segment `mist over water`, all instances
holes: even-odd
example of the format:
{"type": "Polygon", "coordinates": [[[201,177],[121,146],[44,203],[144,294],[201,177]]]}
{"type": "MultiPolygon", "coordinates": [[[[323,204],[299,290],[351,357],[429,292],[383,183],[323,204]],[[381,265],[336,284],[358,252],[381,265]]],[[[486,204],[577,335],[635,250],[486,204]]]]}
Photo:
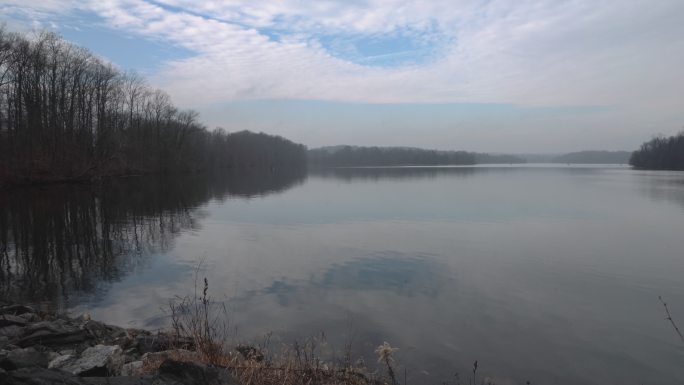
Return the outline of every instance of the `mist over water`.
{"type": "Polygon", "coordinates": [[[273,346],[325,332],[329,345],[340,350],[351,339],[354,351],[374,363],[373,349],[386,340],[399,349],[397,358],[417,384],[453,381],[456,371],[466,383],[474,360],[479,360],[479,373],[498,383],[611,384],[643,383],[683,384],[684,351],[665,317],[658,295],[668,300],[674,317],[684,321],[684,238],[684,173],[635,171],[625,167],[570,167],[490,166],[486,167],[404,167],[252,172],[238,175],[122,179],[95,186],[58,186],[8,191],[0,198],[0,288],[5,296],[46,304],[124,326],[163,327],[170,321],[163,309],[174,296],[193,293],[196,266],[201,262],[200,275],[208,278],[213,299],[225,302],[239,341],[254,341],[273,331],[273,346]]]}

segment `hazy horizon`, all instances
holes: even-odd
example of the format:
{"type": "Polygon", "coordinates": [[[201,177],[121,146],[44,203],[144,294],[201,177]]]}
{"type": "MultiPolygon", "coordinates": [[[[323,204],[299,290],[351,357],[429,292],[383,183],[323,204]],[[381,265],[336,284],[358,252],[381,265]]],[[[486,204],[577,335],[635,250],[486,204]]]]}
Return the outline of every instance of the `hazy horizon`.
{"type": "MultiPolygon", "coordinates": [[[[633,150],[608,150],[592,148],[588,149],[584,149],[575,151],[559,152],[504,152],[478,151],[476,153],[481,153],[493,155],[505,155],[528,156],[554,156],[574,153],[591,152],[607,152],[611,153],[620,152],[633,152],[633,150]]],[[[476,152],[467,149],[441,149],[424,147],[408,146],[398,146],[376,145],[359,145],[355,144],[341,143],[342,144],[318,146],[315,147],[311,146],[307,149],[320,149],[342,147],[368,147],[391,148],[402,148],[424,150],[449,151],[459,151],[476,152]]]]}
{"type": "Polygon", "coordinates": [[[5,0],[0,5],[0,20],[12,31],[51,30],[88,49],[126,71],[137,71],[153,86],[167,91],[179,107],[196,109],[207,127],[222,127],[231,131],[246,129],[280,135],[313,148],[344,144],[364,146],[406,146],[435,149],[517,154],[557,154],[586,150],[630,151],[657,134],[675,134],[684,125],[683,78],[675,75],[684,59],[684,3],[679,1],[592,2],[525,1],[513,3],[502,1],[417,2],[386,0],[351,2],[332,0],[306,4],[292,0],[270,3],[170,0],[148,1],[114,0],[101,1],[5,0]]]}

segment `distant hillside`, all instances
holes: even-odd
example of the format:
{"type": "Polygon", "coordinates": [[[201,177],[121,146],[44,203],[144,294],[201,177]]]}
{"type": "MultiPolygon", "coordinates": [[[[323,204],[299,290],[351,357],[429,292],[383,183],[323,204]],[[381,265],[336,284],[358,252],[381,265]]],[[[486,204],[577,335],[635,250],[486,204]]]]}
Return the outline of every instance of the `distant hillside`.
{"type": "Polygon", "coordinates": [[[312,149],[308,151],[309,164],[323,166],[394,166],[423,165],[463,165],[503,163],[501,164],[526,163],[525,159],[512,155],[477,153],[462,151],[445,151],[405,147],[370,147],[339,145],[312,149]]]}
{"type": "Polygon", "coordinates": [[[560,156],[562,154],[556,153],[557,154],[541,153],[542,154],[537,153],[516,154],[516,155],[526,160],[527,163],[551,163],[553,159],[560,156]]]}
{"type": "Polygon", "coordinates": [[[310,164],[322,166],[350,167],[357,166],[391,166],[414,165],[466,165],[475,163],[475,154],[463,151],[447,151],[429,150],[405,147],[371,147],[349,146],[334,146],[308,150],[308,160],[310,164]]]}
{"type": "Polygon", "coordinates": [[[627,151],[582,151],[578,152],[574,152],[555,157],[551,161],[555,163],[596,164],[627,164],[629,160],[631,153],[627,151]]]}
{"type": "Polygon", "coordinates": [[[668,137],[658,137],[642,144],[639,150],[633,152],[628,163],[636,168],[666,170],[684,170],[684,131],[674,136],[668,137]]]}

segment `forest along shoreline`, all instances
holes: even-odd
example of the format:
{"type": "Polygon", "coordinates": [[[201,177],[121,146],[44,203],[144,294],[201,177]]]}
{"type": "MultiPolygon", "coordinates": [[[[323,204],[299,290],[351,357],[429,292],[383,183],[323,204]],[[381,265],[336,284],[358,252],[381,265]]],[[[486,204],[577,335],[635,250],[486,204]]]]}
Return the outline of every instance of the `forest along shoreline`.
{"type": "Polygon", "coordinates": [[[168,93],[148,86],[144,78],[134,73],[124,73],[87,50],[70,43],[55,33],[43,32],[31,37],[10,32],[0,25],[0,94],[5,95],[0,100],[0,181],[6,184],[93,180],[100,177],[157,173],[189,172],[246,167],[270,167],[303,166],[306,161],[306,147],[281,137],[245,131],[229,133],[222,129],[210,130],[198,121],[199,115],[196,111],[180,109],[173,105],[168,93]]]}

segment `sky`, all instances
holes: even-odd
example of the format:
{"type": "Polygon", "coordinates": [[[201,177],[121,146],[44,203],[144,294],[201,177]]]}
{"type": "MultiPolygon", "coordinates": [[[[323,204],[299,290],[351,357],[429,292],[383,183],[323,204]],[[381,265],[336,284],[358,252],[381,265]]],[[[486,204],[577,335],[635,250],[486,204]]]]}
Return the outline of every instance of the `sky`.
{"type": "Polygon", "coordinates": [[[12,30],[27,32],[45,29],[55,31],[125,70],[139,72],[151,85],[168,91],[177,107],[198,110],[207,127],[222,127],[230,131],[246,129],[281,135],[311,147],[340,144],[402,146],[509,153],[554,153],[591,149],[632,150],[655,135],[678,133],[684,126],[684,0],[317,0],[220,0],[0,0],[0,20],[12,30]]]}

